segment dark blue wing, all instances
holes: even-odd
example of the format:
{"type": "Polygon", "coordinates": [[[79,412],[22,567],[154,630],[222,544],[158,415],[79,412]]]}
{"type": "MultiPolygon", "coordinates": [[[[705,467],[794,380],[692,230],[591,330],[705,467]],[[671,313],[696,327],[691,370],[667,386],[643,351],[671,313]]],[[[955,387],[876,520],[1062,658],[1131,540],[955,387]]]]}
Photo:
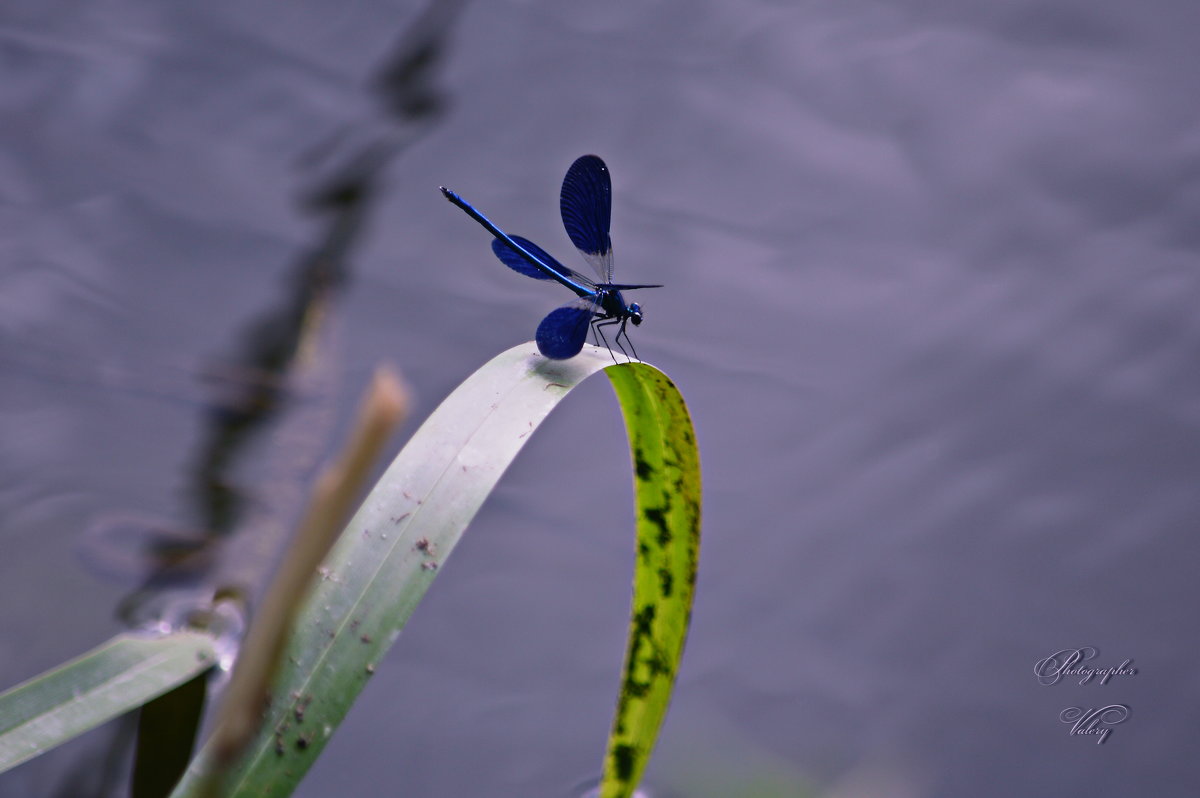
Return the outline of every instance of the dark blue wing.
{"type": "MultiPolygon", "coordinates": [[[[528,277],[545,280],[554,279],[552,275],[532,264],[519,253],[500,239],[493,239],[491,246],[495,254],[506,266],[528,277]]],[[[520,246],[563,276],[579,282],[587,288],[595,287],[593,281],[562,264],[537,245],[525,238],[513,235],[509,237],[520,246]]]]}
{"type": "Polygon", "coordinates": [[[580,352],[585,341],[589,327],[595,311],[595,303],[593,299],[581,298],[554,310],[543,319],[537,329],[535,338],[539,351],[546,357],[552,359],[569,359],[580,352]]]}
{"type": "Polygon", "coordinates": [[[611,182],[609,170],[603,161],[595,155],[586,155],[577,159],[570,167],[564,179],[560,195],[560,209],[565,229],[574,244],[594,268],[600,283],[612,282],[612,248],[609,234],[611,218],[611,182]]]}

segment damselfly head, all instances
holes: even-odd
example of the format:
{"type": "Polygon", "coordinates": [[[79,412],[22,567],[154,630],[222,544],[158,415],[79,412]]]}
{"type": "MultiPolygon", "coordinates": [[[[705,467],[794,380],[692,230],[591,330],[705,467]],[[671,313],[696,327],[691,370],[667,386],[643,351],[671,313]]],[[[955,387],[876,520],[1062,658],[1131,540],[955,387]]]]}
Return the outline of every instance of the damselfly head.
{"type": "Polygon", "coordinates": [[[639,326],[641,324],[643,317],[639,304],[635,302],[630,304],[628,307],[630,320],[635,326],[639,326]]]}

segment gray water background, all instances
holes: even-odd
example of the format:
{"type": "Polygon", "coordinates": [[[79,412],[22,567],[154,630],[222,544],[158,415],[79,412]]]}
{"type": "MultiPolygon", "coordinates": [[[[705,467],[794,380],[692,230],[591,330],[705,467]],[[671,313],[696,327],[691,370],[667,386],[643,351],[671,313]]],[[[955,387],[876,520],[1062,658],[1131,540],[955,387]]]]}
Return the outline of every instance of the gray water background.
{"type": "MultiPolygon", "coordinates": [[[[666,795],[734,795],[758,779],[789,795],[803,783],[861,794],[952,796],[1198,794],[1200,691],[1196,626],[1200,452],[1200,234],[1200,118],[1194,85],[1200,60],[1200,6],[1189,2],[851,2],[474,3],[453,19],[436,84],[446,100],[387,162],[337,307],[338,431],[377,361],[394,360],[419,394],[418,419],[493,353],[524,340],[565,292],[515,276],[492,259],[486,234],[438,195],[450,185],[502,224],[575,264],[557,216],[557,188],[567,164],[586,151],[605,157],[615,180],[613,236],[620,280],[667,284],[641,296],[648,320],[633,334],[643,357],[670,373],[689,401],[699,434],[706,490],[702,565],[691,641],[648,782],[666,795]],[[1139,673],[1102,686],[1037,685],[1032,665],[1055,650],[1094,645],[1102,665],[1133,659],[1139,673]],[[1116,702],[1132,711],[1104,745],[1068,734],[1060,710],[1116,702]]],[[[180,517],[208,398],[200,373],[234,349],[239,331],[277,297],[285,276],[320,233],[297,199],[312,182],[311,152],[339,132],[388,138],[368,82],[422,9],[411,3],[4,3],[0,24],[0,684],[11,685],[97,644],[120,629],[113,610],[130,587],[101,578],[77,552],[93,518],[116,510],[180,517]]],[[[515,463],[297,795],[560,796],[597,774],[621,660],[631,559],[629,474],[619,416],[601,379],[564,402],[515,463]]],[[[55,795],[100,744],[84,740],[0,777],[0,795],[55,795]]]]}

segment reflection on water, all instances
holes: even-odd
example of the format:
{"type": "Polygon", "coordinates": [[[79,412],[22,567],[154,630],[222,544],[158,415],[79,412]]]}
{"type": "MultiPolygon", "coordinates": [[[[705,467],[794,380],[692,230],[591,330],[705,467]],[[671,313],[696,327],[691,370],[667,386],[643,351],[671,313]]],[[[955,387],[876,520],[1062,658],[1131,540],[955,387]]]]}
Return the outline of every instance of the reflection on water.
{"type": "Polygon", "coordinates": [[[186,529],[169,526],[164,519],[130,512],[112,512],[95,517],[81,535],[78,552],[91,572],[114,580],[129,581],[145,579],[149,569],[178,573],[189,571],[196,575],[207,573],[214,563],[215,552],[210,544],[210,534],[204,529],[186,529]]]}
{"type": "Polygon", "coordinates": [[[208,582],[220,593],[247,596],[264,574],[291,526],[332,428],[336,354],[331,343],[335,299],[349,278],[351,257],[378,197],[390,162],[432,126],[448,104],[435,79],[446,49],[446,39],[462,3],[434,1],[402,37],[369,83],[376,100],[371,117],[346,124],[334,138],[311,150],[301,163],[304,174],[300,202],[322,225],[316,241],[294,266],[277,304],[248,324],[236,352],[219,371],[206,376],[215,393],[206,408],[203,434],[191,471],[189,495],[194,528],[186,531],[167,522],[122,513],[96,519],[85,535],[87,558],[97,569],[112,574],[137,570],[145,574],[142,586],[122,604],[119,614],[131,624],[148,622],[144,604],[164,588],[208,582]],[[238,465],[267,432],[272,432],[264,491],[251,492],[238,480],[238,465]]]}
{"type": "MultiPolygon", "coordinates": [[[[389,165],[440,119],[448,103],[437,82],[449,36],[463,3],[434,1],[396,41],[367,83],[370,98],[360,117],[347,120],[339,133],[310,148],[300,162],[299,204],[315,223],[313,241],[291,266],[277,301],[246,324],[232,352],[219,368],[205,369],[204,381],[212,396],[202,406],[202,429],[187,475],[186,506],[176,519],[156,518],[129,509],[94,517],[79,545],[85,562],[97,573],[140,581],[137,589],[123,600],[117,613],[127,624],[154,628],[195,623],[217,595],[251,599],[292,528],[335,423],[338,353],[336,345],[337,300],[351,278],[353,257],[384,189],[389,165]]],[[[102,750],[95,750],[60,780],[59,795],[110,795],[123,783],[132,730],[127,719],[102,750]]],[[[89,365],[39,357],[37,346],[5,353],[5,362],[58,382],[88,381],[90,374],[105,374],[89,365]]],[[[221,601],[204,625],[224,628],[223,660],[230,660],[240,634],[241,619],[227,616],[232,604],[221,601]]],[[[153,378],[152,394],[186,398],[188,389],[153,378]]],[[[114,383],[130,388],[146,382],[139,376],[120,373],[114,383]]]]}

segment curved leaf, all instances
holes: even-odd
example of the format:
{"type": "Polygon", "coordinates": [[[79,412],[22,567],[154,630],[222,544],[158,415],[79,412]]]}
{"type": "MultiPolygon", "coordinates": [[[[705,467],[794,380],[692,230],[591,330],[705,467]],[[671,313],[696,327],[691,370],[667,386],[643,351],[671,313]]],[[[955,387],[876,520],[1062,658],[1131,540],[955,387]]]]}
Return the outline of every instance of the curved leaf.
{"type": "MultiPolygon", "coordinates": [[[[439,406],[399,454],[361,505],[321,569],[322,579],[300,610],[262,730],[221,786],[228,795],[280,796],[290,794],[321,750],[434,579],[474,515],[535,428],[575,385],[602,368],[609,370],[622,402],[630,402],[626,422],[633,437],[637,482],[639,551],[650,534],[635,577],[635,618],[617,723],[621,728],[622,776],[631,791],[648,755],[662,717],[686,629],[695,565],[699,499],[695,452],[680,456],[677,447],[695,444],[682,400],[663,374],[644,364],[613,365],[607,351],[588,346],[580,356],[564,361],[546,360],[529,342],[502,353],[472,375],[439,406]],[[678,489],[660,482],[691,462],[692,473],[681,481],[692,498],[679,504],[693,509],[693,516],[663,504],[664,492],[678,489]],[[645,624],[646,605],[662,607],[660,620],[645,624]],[[653,650],[655,674],[643,676],[653,650]],[[664,591],[664,572],[679,589],[664,591]],[[682,418],[687,431],[676,429],[682,418]]],[[[207,787],[208,753],[202,751],[173,795],[198,796],[207,787]]]]}

